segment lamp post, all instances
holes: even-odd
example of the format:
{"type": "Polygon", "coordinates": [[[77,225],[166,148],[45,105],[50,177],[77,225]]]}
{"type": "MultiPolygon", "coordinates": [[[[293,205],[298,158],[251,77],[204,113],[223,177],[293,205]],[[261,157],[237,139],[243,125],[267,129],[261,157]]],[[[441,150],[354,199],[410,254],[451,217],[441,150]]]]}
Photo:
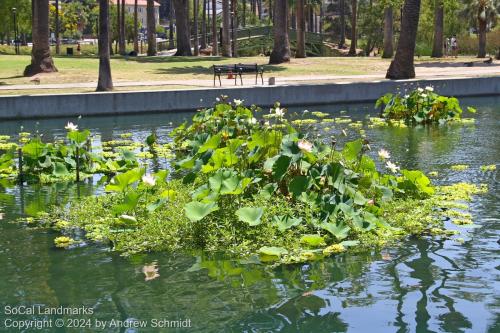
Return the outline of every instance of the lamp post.
{"type": "Polygon", "coordinates": [[[13,17],[14,27],[14,43],[16,55],[19,55],[19,43],[18,36],[17,17],[17,10],[14,6],[14,8],[12,8],[13,17]]]}

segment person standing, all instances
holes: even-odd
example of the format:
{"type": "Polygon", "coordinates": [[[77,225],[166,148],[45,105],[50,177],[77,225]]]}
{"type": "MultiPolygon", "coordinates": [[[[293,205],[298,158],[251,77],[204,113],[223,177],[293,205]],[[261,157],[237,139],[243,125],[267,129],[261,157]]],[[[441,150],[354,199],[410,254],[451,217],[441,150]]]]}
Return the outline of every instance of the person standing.
{"type": "Polygon", "coordinates": [[[457,40],[456,35],[453,35],[452,39],[451,37],[451,42],[452,56],[458,57],[458,44],[457,40]]]}

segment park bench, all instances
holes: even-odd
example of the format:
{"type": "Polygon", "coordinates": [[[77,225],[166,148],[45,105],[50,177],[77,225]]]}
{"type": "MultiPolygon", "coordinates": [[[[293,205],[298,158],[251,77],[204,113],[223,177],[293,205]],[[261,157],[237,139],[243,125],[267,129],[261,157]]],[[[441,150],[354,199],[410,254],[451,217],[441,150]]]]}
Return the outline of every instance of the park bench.
{"type": "Polygon", "coordinates": [[[259,75],[260,75],[262,84],[264,84],[263,78],[263,74],[264,70],[262,66],[258,66],[257,64],[237,64],[233,65],[213,65],[214,77],[214,87],[216,83],[216,77],[218,77],[220,86],[221,86],[221,75],[226,75],[230,74],[234,75],[235,85],[237,85],[237,78],[239,75],[241,84],[243,86],[242,75],[247,74],[251,74],[255,73],[255,82],[257,85],[259,75]]]}

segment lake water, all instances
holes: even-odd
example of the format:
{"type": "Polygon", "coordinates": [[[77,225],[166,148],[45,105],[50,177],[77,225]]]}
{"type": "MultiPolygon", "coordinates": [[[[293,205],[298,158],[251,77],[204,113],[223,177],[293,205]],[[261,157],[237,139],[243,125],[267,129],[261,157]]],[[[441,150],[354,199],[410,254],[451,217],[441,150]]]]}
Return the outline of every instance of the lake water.
{"type": "MultiPolygon", "coordinates": [[[[441,128],[378,128],[366,130],[374,153],[382,147],[390,151],[393,158],[405,167],[439,172],[438,184],[462,181],[489,184],[489,192],[476,198],[471,209],[478,228],[470,229],[460,228],[464,242],[433,239],[410,239],[382,250],[353,255],[348,253],[308,264],[272,267],[242,263],[222,257],[210,258],[204,255],[157,253],[124,258],[102,246],[90,245],[66,251],[53,248],[56,232],[31,229],[11,222],[18,217],[31,214],[52,204],[65,205],[74,198],[100,190],[90,183],[76,185],[26,186],[0,190],[0,211],[6,215],[0,222],[0,331],[18,331],[7,327],[23,320],[34,323],[38,320],[51,319],[52,328],[46,327],[37,331],[58,332],[89,332],[98,330],[96,325],[107,324],[106,332],[422,332],[500,332],[500,194],[498,186],[498,171],[481,172],[480,165],[500,164],[500,98],[463,99],[462,104],[478,106],[475,126],[448,126],[441,128]],[[44,309],[52,307],[91,308],[93,313],[80,315],[8,314],[15,309],[33,305],[44,309]],[[141,269],[154,262],[158,265],[160,277],[146,282],[141,269]],[[166,320],[177,321],[188,328],[157,328],[167,324],[166,320]],[[466,171],[452,171],[449,167],[456,164],[470,165],[466,171]],[[208,269],[196,270],[189,269],[200,259],[208,269]],[[127,326],[144,325],[148,328],[108,327],[121,324],[127,326]],[[64,328],[55,328],[57,319],[64,319],[64,328]],[[91,320],[76,323],[73,319],[91,320]]],[[[80,128],[88,128],[102,136],[102,140],[117,139],[121,133],[132,132],[134,140],[143,140],[154,128],[162,139],[191,113],[89,118],[80,120],[80,128]]],[[[47,137],[64,135],[64,123],[70,119],[53,119],[44,121],[4,122],[0,123],[0,134],[16,134],[22,125],[25,131],[40,131],[47,137]]],[[[376,115],[370,105],[307,107],[311,111],[319,110],[337,116],[344,110],[354,119],[363,119],[368,112],[376,115]]]]}

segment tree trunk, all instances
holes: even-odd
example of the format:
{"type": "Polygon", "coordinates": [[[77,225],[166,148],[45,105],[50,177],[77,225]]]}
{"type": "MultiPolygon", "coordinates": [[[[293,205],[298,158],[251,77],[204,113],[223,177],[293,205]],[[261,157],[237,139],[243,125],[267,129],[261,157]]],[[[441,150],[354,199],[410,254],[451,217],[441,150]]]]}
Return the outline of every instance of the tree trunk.
{"type": "Polygon", "coordinates": [[[59,8],[59,0],[56,0],[55,4],[56,8],[55,15],[55,28],[56,48],[56,54],[59,55],[60,53],[60,35],[59,37],[60,27],[59,8]]]}
{"type": "Polygon", "coordinates": [[[238,5],[237,0],[231,0],[231,5],[232,13],[233,13],[231,17],[232,31],[232,55],[233,57],[237,57],[237,53],[238,45],[237,38],[238,18],[238,5]]]}
{"type": "Polygon", "coordinates": [[[257,0],[257,4],[258,16],[259,21],[263,20],[262,19],[262,0],[257,0]]]}
{"type": "Polygon", "coordinates": [[[295,58],[306,58],[305,43],[305,24],[304,7],[305,5],[304,0],[296,0],[296,4],[297,26],[297,42],[295,58]]]}
{"type": "Polygon", "coordinates": [[[194,1],[193,6],[194,29],[194,55],[197,56],[199,55],[199,47],[198,20],[198,14],[199,0],[192,0],[194,1]]]}
{"type": "Polygon", "coordinates": [[[155,56],[157,51],[156,48],[156,28],[155,13],[154,0],[147,0],[147,36],[148,44],[147,55],[150,56],[155,56]]]}
{"type": "Polygon", "coordinates": [[[111,74],[110,60],[109,25],[109,5],[108,0],[99,0],[99,37],[98,41],[99,63],[99,71],[98,80],[97,91],[108,91],[113,89],[113,84],[111,74]]]}
{"type": "Polygon", "coordinates": [[[190,40],[189,21],[189,17],[188,2],[184,0],[173,0],[175,12],[176,22],[177,47],[177,51],[174,56],[192,56],[190,40]]]}
{"type": "Polygon", "coordinates": [[[357,52],[356,50],[357,48],[357,33],[356,29],[357,19],[357,0],[351,0],[352,9],[351,26],[351,43],[348,55],[352,56],[356,56],[357,52]]]}
{"type": "Polygon", "coordinates": [[[120,0],[117,0],[116,3],[117,16],[116,17],[116,27],[117,35],[116,33],[117,38],[115,47],[115,51],[116,53],[120,53],[121,47],[121,35],[122,37],[121,31],[122,27],[121,22],[121,9],[120,0]]]}
{"type": "Polygon", "coordinates": [[[134,52],[137,54],[139,54],[139,50],[138,33],[138,0],[135,0],[134,5],[134,48],[134,52]]]}
{"type": "Polygon", "coordinates": [[[202,30],[201,35],[202,33],[201,44],[201,49],[206,49],[207,47],[207,2],[209,0],[203,0],[203,4],[202,23],[202,30]]]}
{"type": "Polygon", "coordinates": [[[245,27],[246,25],[246,4],[247,6],[246,0],[243,0],[242,3],[242,26],[245,27]]]}
{"type": "Polygon", "coordinates": [[[290,61],[290,49],[288,31],[288,0],[275,0],[274,11],[274,24],[273,28],[274,38],[274,44],[273,49],[271,53],[269,63],[272,64],[278,64],[290,61]]]}
{"type": "Polygon", "coordinates": [[[383,47],[384,47],[383,51],[382,58],[392,58],[394,51],[393,45],[394,41],[393,34],[393,10],[392,6],[389,6],[384,9],[384,34],[383,47]]]}
{"type": "Polygon", "coordinates": [[[126,45],[125,18],[125,0],[121,0],[121,15],[119,20],[120,24],[120,30],[119,47],[120,51],[119,51],[121,55],[125,55],[126,53],[126,45]]]}
{"type": "Polygon", "coordinates": [[[269,4],[269,9],[268,7],[269,13],[269,17],[271,22],[273,22],[274,9],[273,4],[273,0],[268,0],[269,4]]]}
{"type": "Polygon", "coordinates": [[[443,0],[436,0],[435,6],[434,29],[434,33],[433,48],[431,57],[438,58],[443,57],[443,45],[444,23],[444,9],[443,0]]]}
{"type": "Polygon", "coordinates": [[[340,38],[338,48],[340,49],[344,48],[345,44],[345,0],[341,0],[339,1],[340,13],[340,38]]]}
{"type": "Polygon", "coordinates": [[[482,58],[486,57],[486,32],[487,26],[486,13],[486,9],[485,7],[481,7],[479,8],[478,19],[479,36],[478,54],[478,58],[482,58]]]}
{"type": "Polygon", "coordinates": [[[49,36],[49,0],[39,0],[37,1],[33,1],[32,6],[32,30],[33,42],[31,64],[26,67],[24,71],[24,76],[31,76],[43,72],[47,73],[50,72],[57,72],[57,71],[50,53],[49,36]]]}
{"type": "Polygon", "coordinates": [[[230,34],[230,15],[229,0],[222,0],[222,23],[223,27],[222,32],[222,56],[227,57],[231,57],[230,34]]]}
{"type": "Polygon", "coordinates": [[[174,43],[174,26],[173,22],[174,18],[174,7],[173,2],[174,1],[170,0],[169,5],[169,42],[168,49],[170,50],[174,48],[175,48],[174,43]]]}
{"type": "Polygon", "coordinates": [[[216,4],[216,0],[212,0],[212,55],[217,57],[218,53],[218,40],[217,35],[218,37],[217,21],[216,4]]]}
{"type": "Polygon", "coordinates": [[[403,7],[403,10],[400,36],[394,60],[391,63],[386,75],[386,78],[391,79],[409,79],[415,77],[414,60],[414,56],[420,9],[421,0],[405,0],[403,7]]]}

